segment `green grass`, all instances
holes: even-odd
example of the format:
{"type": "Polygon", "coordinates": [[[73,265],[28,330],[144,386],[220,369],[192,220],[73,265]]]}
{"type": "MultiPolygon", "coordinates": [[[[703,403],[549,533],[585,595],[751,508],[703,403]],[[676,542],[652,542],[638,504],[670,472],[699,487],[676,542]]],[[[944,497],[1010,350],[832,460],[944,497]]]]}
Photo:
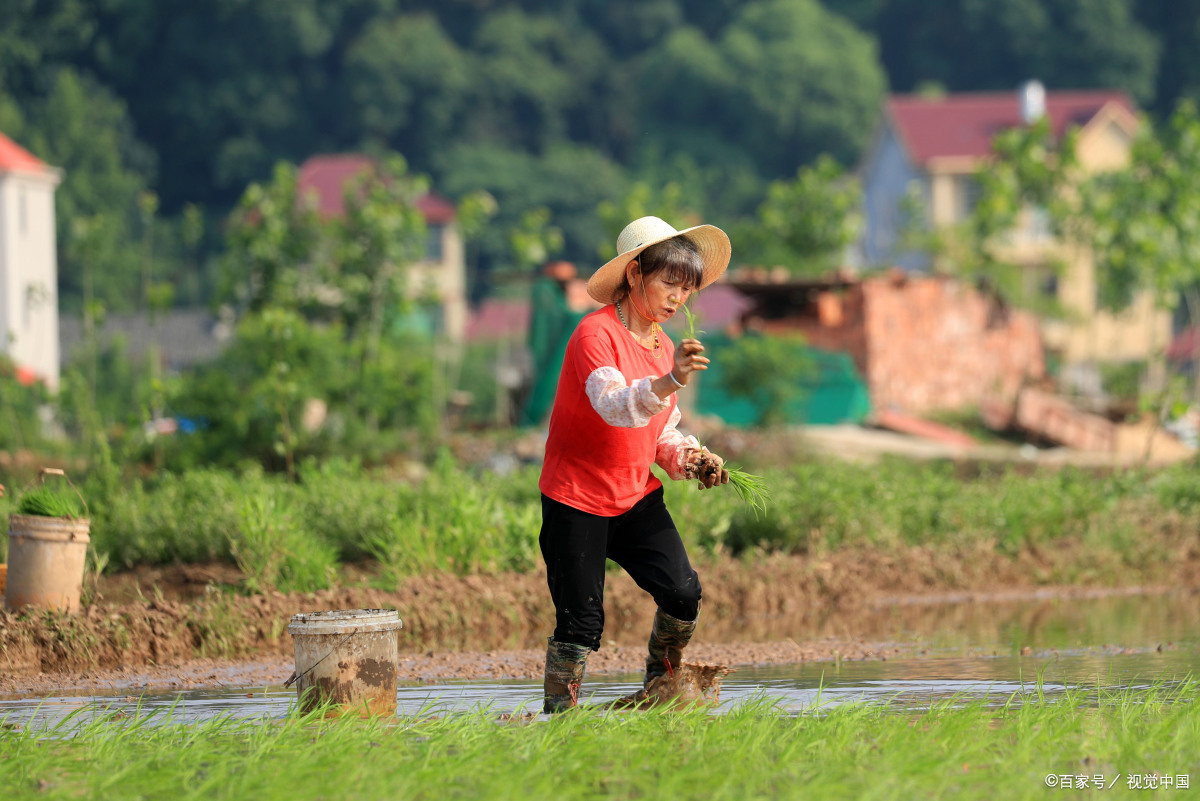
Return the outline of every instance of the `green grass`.
{"type": "MultiPolygon", "coordinates": [[[[770,502],[758,494],[744,500],[735,486],[699,492],[693,482],[666,482],[667,504],[690,550],[750,557],[765,553],[816,554],[857,547],[896,554],[914,546],[947,553],[988,553],[1004,561],[1062,546],[1075,547],[1080,556],[1033,580],[1060,584],[1080,580],[1114,584],[1153,580],[1171,568],[1200,524],[1200,473],[1190,463],[1166,469],[1100,472],[1069,468],[1032,472],[994,466],[970,474],[950,463],[916,463],[891,458],[872,465],[805,459],[786,467],[765,465],[753,471],[770,490],[770,502]]],[[[540,516],[537,467],[527,466],[506,475],[467,469],[442,456],[420,479],[403,480],[344,461],[304,466],[297,483],[259,470],[230,471],[207,469],[126,480],[114,490],[95,481],[81,487],[90,500],[92,547],[108,559],[109,570],[144,564],[240,562],[255,584],[302,591],[323,588],[341,563],[375,559],[389,583],[432,570],[466,574],[532,570],[540,565],[537,544],[540,516]]],[[[0,500],[0,513],[13,509],[11,497],[0,500]]]]}
{"type": "MultiPolygon", "coordinates": [[[[251,722],[222,718],[198,724],[172,723],[144,715],[82,723],[87,712],[48,730],[0,730],[0,785],[9,799],[111,798],[303,800],[308,799],[694,799],[1041,799],[1074,791],[1047,788],[1047,775],[1119,778],[1111,794],[1124,796],[1129,775],[1157,773],[1200,780],[1200,694],[1194,681],[1115,691],[1076,689],[1051,702],[1035,694],[1002,706],[940,702],[918,713],[897,712],[884,705],[850,704],[788,717],[764,701],[744,703],[719,716],[702,711],[568,714],[550,721],[501,723],[493,714],[422,715],[364,722],[291,716],[279,721],[251,722]]],[[[1166,797],[1187,797],[1187,791],[1159,790],[1166,797]]]]}

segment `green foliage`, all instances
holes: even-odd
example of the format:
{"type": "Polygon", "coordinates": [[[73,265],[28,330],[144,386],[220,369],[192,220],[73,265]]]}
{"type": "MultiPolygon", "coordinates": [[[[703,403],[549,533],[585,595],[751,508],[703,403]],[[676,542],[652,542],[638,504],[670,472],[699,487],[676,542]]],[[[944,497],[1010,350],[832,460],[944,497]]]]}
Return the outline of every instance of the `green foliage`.
{"type": "Polygon", "coordinates": [[[17,378],[16,367],[10,359],[0,355],[0,450],[34,449],[43,446],[43,424],[39,416],[39,410],[50,401],[50,394],[42,383],[38,382],[28,385],[17,378]]]}
{"type": "Polygon", "coordinates": [[[788,405],[804,395],[803,381],[812,375],[815,368],[810,358],[804,357],[801,339],[749,333],[735,340],[732,346],[720,354],[725,389],[731,396],[746,398],[756,403],[761,410],[759,424],[765,426],[780,424],[786,420],[785,411],[788,405]]]}
{"type": "Polygon", "coordinates": [[[231,555],[245,575],[244,582],[250,593],[277,590],[283,592],[309,592],[330,587],[337,563],[337,549],[313,536],[293,509],[287,504],[286,497],[280,494],[264,495],[255,493],[244,495],[237,504],[237,528],[229,535],[231,555]]]}
{"type": "Polygon", "coordinates": [[[88,280],[94,297],[113,309],[127,309],[138,296],[139,241],[137,231],[139,193],[155,177],[154,156],[133,134],[133,123],[122,100],[86,74],[69,68],[51,70],[45,91],[28,98],[8,96],[0,82],[0,130],[48,164],[64,171],[62,183],[56,190],[55,205],[59,259],[59,291],[68,308],[79,309],[88,280]],[[96,222],[82,234],[76,221],[92,219],[96,222]]]}
{"type": "Polygon", "coordinates": [[[1033,278],[1045,279],[1062,271],[1063,265],[1058,258],[1048,255],[1038,271],[1013,256],[1012,235],[1020,229],[1028,236],[1060,236],[1074,229],[1079,220],[1079,173],[1075,147],[1076,130],[1070,128],[1063,137],[1056,138],[1045,116],[1031,125],[1003,130],[992,141],[993,158],[974,175],[980,195],[964,221],[934,230],[927,229],[928,212],[921,197],[910,197],[907,202],[906,246],[931,252],[937,269],[970,279],[997,293],[1004,301],[1050,315],[1063,314],[1056,298],[1046,296],[1033,278]],[[1038,230],[1035,220],[1039,220],[1046,230],[1038,230]]]}
{"type": "MultiPolygon", "coordinates": [[[[492,476],[473,477],[456,468],[450,458],[443,452],[423,485],[397,492],[395,512],[370,540],[370,548],[390,582],[400,582],[405,576],[441,572],[467,574],[477,572],[526,571],[535,567],[537,534],[541,523],[540,500],[532,490],[520,492],[518,497],[500,489],[506,483],[492,476]]],[[[534,486],[533,476],[524,471],[520,476],[534,486]]]]}
{"type": "MultiPolygon", "coordinates": [[[[1200,197],[1192,178],[1200,167],[1200,114],[1193,103],[1181,103],[1167,121],[1156,128],[1146,123],[1134,144],[1128,169],[1096,176],[1084,189],[1084,211],[1089,226],[1083,231],[1095,249],[1100,298],[1109,309],[1125,308],[1139,289],[1151,289],[1163,304],[1173,305],[1181,292],[1200,284],[1200,224],[1194,211],[1200,197]]],[[[1194,321],[1199,311],[1190,295],[1188,312],[1194,321]]]]}
{"type": "Polygon", "coordinates": [[[596,255],[604,262],[616,256],[615,243],[621,231],[632,221],[647,216],[655,216],[681,229],[702,223],[700,211],[687,205],[700,199],[686,193],[682,184],[677,180],[667,180],[657,188],[644,181],[634,181],[619,201],[604,200],[597,205],[596,214],[602,220],[607,236],[596,255]]]}
{"type": "Polygon", "coordinates": [[[517,226],[508,233],[513,263],[520,269],[527,271],[531,268],[537,268],[549,260],[552,254],[561,251],[563,244],[563,235],[558,227],[551,225],[551,211],[544,206],[528,210],[521,217],[517,226]]]}
{"type": "Polygon", "coordinates": [[[769,184],[766,197],[758,208],[755,221],[743,224],[737,237],[747,263],[769,266],[783,265],[795,274],[819,276],[840,265],[845,248],[857,237],[860,225],[861,190],[856,179],[846,176],[843,170],[832,158],[822,155],[812,167],[801,167],[793,181],[774,181],[769,184]]]}
{"type": "MultiPolygon", "coordinates": [[[[642,121],[651,130],[647,141],[666,153],[688,151],[699,164],[717,165],[712,151],[732,142],[749,157],[758,175],[771,178],[787,175],[825,152],[846,163],[853,162],[870,134],[886,84],[871,42],[844,20],[828,12],[813,0],[761,0],[738,5],[717,33],[710,35],[686,24],[672,28],[658,45],[649,49],[641,69],[643,92],[639,105],[642,121]],[[719,125],[713,126],[714,109],[721,109],[719,125]],[[708,132],[708,139],[696,137],[696,130],[708,132]]],[[[708,195],[718,197],[725,187],[712,183],[708,195]]]]}
{"type": "Polygon", "coordinates": [[[831,12],[844,15],[877,38],[892,89],[910,93],[922,82],[936,81],[952,91],[1010,90],[1033,75],[1055,88],[1115,88],[1125,90],[1143,103],[1155,100],[1158,85],[1170,85],[1190,73],[1185,54],[1195,41],[1189,23],[1195,22],[1195,10],[1182,4],[1103,0],[1081,4],[1072,0],[1032,0],[1028,2],[984,3],[967,0],[946,0],[938,5],[938,14],[930,14],[922,0],[825,0],[831,12]],[[1181,76],[1160,75],[1159,55],[1164,46],[1178,54],[1170,61],[1185,71],[1181,76]]]}

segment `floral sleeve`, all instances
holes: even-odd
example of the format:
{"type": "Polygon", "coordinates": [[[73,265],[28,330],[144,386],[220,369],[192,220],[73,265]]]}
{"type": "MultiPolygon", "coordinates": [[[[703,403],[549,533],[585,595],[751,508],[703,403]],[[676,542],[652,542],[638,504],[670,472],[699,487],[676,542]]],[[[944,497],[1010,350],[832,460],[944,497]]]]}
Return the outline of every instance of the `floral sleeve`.
{"type": "Polygon", "coordinates": [[[610,425],[627,428],[638,428],[648,425],[651,418],[670,407],[670,400],[660,399],[651,388],[651,377],[639,379],[629,386],[621,372],[613,366],[598,367],[588,376],[585,389],[592,406],[604,421],[610,425]]]}
{"type": "Polygon", "coordinates": [[[682,415],[677,407],[672,413],[657,443],[655,462],[674,480],[682,480],[688,477],[686,473],[686,459],[689,451],[702,449],[696,436],[686,436],[676,429],[682,415]]]}

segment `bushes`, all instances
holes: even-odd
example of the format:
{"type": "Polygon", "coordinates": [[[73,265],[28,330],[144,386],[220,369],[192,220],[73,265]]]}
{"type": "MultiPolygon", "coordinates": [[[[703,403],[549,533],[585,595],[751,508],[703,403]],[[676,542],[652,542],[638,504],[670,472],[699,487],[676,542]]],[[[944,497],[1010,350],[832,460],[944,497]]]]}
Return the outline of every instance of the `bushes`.
{"type": "MultiPolygon", "coordinates": [[[[459,573],[521,571],[537,568],[540,509],[536,468],[526,468],[504,476],[466,471],[443,454],[422,481],[392,480],[348,460],[303,465],[298,484],[255,468],[239,472],[204,470],[137,480],[104,498],[97,479],[83,488],[93,505],[92,540],[113,567],[213,560],[238,561],[255,587],[314,589],[327,585],[337,563],[375,558],[392,586],[408,575],[441,571],[459,573]]],[[[1067,542],[1086,545],[1111,570],[1167,559],[1162,538],[1140,536],[1142,532],[1194,529],[1200,521],[1200,478],[1190,465],[1152,473],[1135,471],[1100,474],[1072,468],[1026,474],[1000,467],[971,478],[961,478],[951,464],[887,460],[874,465],[808,461],[765,472],[774,500],[758,518],[727,487],[699,492],[693,482],[667,482],[668,505],[689,547],[700,553],[741,555],[764,552],[811,554],[855,546],[893,552],[914,545],[950,549],[979,545],[1002,558],[1067,542]]]]}

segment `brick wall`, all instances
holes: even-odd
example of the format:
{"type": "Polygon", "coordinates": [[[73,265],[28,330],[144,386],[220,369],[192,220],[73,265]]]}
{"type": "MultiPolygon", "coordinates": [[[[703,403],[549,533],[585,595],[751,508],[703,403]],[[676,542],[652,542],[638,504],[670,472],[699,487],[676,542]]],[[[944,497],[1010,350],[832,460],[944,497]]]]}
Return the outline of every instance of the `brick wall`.
{"type": "Polygon", "coordinates": [[[866,380],[876,409],[897,408],[914,413],[979,406],[988,398],[1013,399],[1024,381],[1044,376],[1044,352],[1036,318],[1024,312],[1001,308],[994,300],[965,284],[945,278],[891,276],[865,280],[840,291],[822,290],[806,314],[761,322],[767,331],[802,333],[812,346],[849,353],[866,380]]]}

